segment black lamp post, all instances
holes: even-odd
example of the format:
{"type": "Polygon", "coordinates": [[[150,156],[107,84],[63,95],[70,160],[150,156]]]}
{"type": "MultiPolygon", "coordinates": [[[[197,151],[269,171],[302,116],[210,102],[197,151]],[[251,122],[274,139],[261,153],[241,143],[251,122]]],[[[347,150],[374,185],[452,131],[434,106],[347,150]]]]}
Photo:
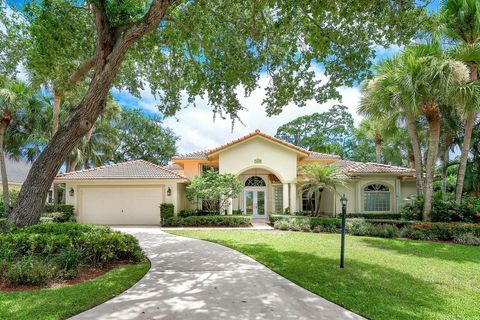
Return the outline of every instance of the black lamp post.
{"type": "Polygon", "coordinates": [[[342,215],[341,234],[341,247],[340,264],[340,268],[344,268],[344,261],[345,241],[345,233],[346,213],[346,209],[348,200],[345,196],[345,193],[340,199],[340,200],[342,207],[342,215]]]}

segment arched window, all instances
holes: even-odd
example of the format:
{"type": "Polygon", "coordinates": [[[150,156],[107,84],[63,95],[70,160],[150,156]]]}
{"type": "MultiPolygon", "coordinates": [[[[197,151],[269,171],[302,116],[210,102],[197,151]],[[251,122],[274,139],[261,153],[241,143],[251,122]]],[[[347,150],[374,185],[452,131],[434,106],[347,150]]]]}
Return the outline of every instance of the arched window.
{"type": "Polygon", "coordinates": [[[266,185],[265,181],[260,177],[258,176],[252,176],[246,180],[245,185],[247,187],[265,187],[266,185]]]}
{"type": "Polygon", "coordinates": [[[374,184],[364,187],[364,211],[369,212],[386,212],[390,211],[390,200],[391,196],[389,187],[381,184],[374,184]]]}

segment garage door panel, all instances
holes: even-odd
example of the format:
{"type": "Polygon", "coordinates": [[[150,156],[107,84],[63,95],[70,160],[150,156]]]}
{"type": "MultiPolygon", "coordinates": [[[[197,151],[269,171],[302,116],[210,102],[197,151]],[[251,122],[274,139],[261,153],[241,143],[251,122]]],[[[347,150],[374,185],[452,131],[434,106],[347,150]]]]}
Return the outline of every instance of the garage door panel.
{"type": "Polygon", "coordinates": [[[115,224],[130,225],[153,224],[159,224],[159,206],[163,201],[163,187],[159,186],[154,188],[138,187],[125,186],[127,187],[90,187],[81,189],[81,200],[80,217],[82,222],[96,224],[115,224]]]}

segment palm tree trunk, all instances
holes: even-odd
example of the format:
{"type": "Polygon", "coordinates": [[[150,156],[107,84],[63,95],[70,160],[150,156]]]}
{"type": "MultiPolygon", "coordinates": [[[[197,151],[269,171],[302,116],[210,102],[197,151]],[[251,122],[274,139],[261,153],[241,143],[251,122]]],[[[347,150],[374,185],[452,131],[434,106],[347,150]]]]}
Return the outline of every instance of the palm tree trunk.
{"type": "Polygon", "coordinates": [[[463,142],[462,146],[458,172],[457,177],[455,193],[455,202],[460,205],[462,196],[465,176],[468,158],[470,150],[471,140],[473,129],[477,115],[477,111],[472,111],[468,113],[467,118],[465,122],[465,129],[463,142]]]}
{"type": "Polygon", "coordinates": [[[449,151],[448,149],[443,151],[441,155],[441,187],[442,197],[445,202],[447,193],[446,187],[446,184],[447,170],[449,159],[449,151]]]}
{"type": "Polygon", "coordinates": [[[420,196],[424,194],[423,172],[422,167],[422,154],[418,134],[416,127],[416,122],[414,116],[408,113],[406,117],[407,123],[407,127],[410,138],[412,143],[412,147],[414,163],[415,168],[416,172],[416,182],[417,196],[420,196]]]}
{"type": "Polygon", "coordinates": [[[381,153],[382,139],[377,137],[375,139],[375,143],[376,161],[377,163],[381,163],[381,153]]]}
{"type": "Polygon", "coordinates": [[[2,178],[3,195],[4,211],[5,216],[8,216],[10,209],[10,202],[9,191],[8,180],[5,161],[4,150],[4,134],[7,126],[10,121],[8,119],[6,122],[4,117],[0,126],[0,167],[2,178]]]}
{"type": "Polygon", "coordinates": [[[425,103],[422,107],[422,111],[426,117],[429,127],[429,143],[427,155],[426,169],[425,193],[424,197],[423,220],[426,221],[431,221],[432,202],[433,194],[433,185],[435,165],[437,160],[440,137],[440,121],[441,115],[436,102],[432,101],[425,103]]]}
{"type": "Polygon", "coordinates": [[[318,215],[320,210],[320,206],[322,197],[322,191],[319,190],[318,195],[319,193],[318,198],[318,200],[316,206],[316,214],[318,215]]]}
{"type": "Polygon", "coordinates": [[[60,111],[61,97],[60,93],[56,90],[54,88],[54,97],[53,112],[53,116],[52,137],[58,131],[59,125],[59,115],[60,111]]]}
{"type": "Polygon", "coordinates": [[[76,166],[77,166],[79,161],[77,160],[79,159],[71,159],[67,161],[67,165],[66,172],[72,172],[76,170],[76,166]]]}
{"type": "MultiPolygon", "coordinates": [[[[461,203],[466,169],[467,165],[468,157],[470,150],[471,139],[474,125],[478,112],[477,110],[473,110],[467,113],[467,117],[465,123],[465,127],[464,138],[462,146],[459,167],[457,177],[455,193],[455,201],[458,205],[461,203]]],[[[470,80],[474,81],[478,80],[478,72],[476,63],[469,63],[470,76],[470,80]]]]}

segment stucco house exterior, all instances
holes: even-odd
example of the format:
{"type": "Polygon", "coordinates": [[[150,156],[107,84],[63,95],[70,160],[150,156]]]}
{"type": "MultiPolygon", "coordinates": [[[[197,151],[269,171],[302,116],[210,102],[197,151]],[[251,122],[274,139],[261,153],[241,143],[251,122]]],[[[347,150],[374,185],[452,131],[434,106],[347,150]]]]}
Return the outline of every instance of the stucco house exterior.
{"type": "Polygon", "coordinates": [[[159,224],[159,204],[164,203],[173,203],[177,214],[182,209],[194,208],[200,204],[192,204],[186,199],[185,190],[188,181],[206,170],[213,169],[223,173],[232,173],[238,176],[245,187],[237,198],[231,199],[226,214],[238,213],[249,214],[256,218],[267,218],[269,213],[290,211],[295,212],[316,209],[324,215],[335,215],[340,212],[339,195],[326,190],[322,192],[321,203],[315,203],[314,199],[309,199],[297,189],[299,167],[312,161],[324,165],[336,166],[345,185],[337,188],[339,194],[345,194],[349,201],[347,209],[348,213],[398,212],[409,196],[415,193],[415,173],[413,169],[373,163],[365,163],[343,160],[339,156],[309,151],[257,130],[245,136],[213,149],[174,156],[170,165],[162,167],[140,160],[58,175],[54,183],[66,183],[66,203],[74,205],[80,222],[104,224],[159,224]]]}

